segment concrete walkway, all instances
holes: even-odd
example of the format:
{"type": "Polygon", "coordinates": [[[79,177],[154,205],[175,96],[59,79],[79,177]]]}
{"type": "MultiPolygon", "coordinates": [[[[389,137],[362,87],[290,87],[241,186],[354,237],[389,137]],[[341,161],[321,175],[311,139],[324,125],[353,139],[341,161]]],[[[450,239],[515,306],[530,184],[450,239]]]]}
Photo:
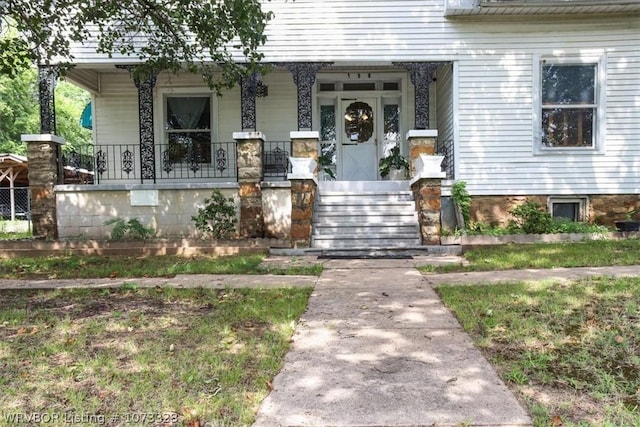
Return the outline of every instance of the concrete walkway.
{"type": "Polygon", "coordinates": [[[48,280],[0,280],[0,289],[96,287],[116,287],[129,282],[144,288],[158,286],[225,288],[230,287],[253,287],[312,286],[314,290],[307,309],[295,333],[291,350],[286,356],[284,366],[273,382],[274,389],[261,405],[255,427],[296,426],[520,426],[533,424],[529,416],[437,296],[433,288],[444,283],[453,284],[552,279],[563,280],[595,275],[618,276],[640,276],[640,266],[436,274],[420,275],[415,266],[460,262],[460,258],[448,256],[387,260],[320,260],[313,257],[270,257],[265,264],[284,266],[324,263],[324,271],[320,277],[263,275],[253,276],[219,275],[180,275],[173,278],[48,280]]]}
{"type": "Polygon", "coordinates": [[[422,276],[414,267],[415,260],[333,260],[327,262],[310,299],[308,308],[297,328],[291,350],[286,356],[283,369],[273,382],[274,391],[263,401],[254,427],[297,426],[427,426],[462,425],[509,426],[532,425],[529,416],[437,296],[427,276],[422,276]]]}

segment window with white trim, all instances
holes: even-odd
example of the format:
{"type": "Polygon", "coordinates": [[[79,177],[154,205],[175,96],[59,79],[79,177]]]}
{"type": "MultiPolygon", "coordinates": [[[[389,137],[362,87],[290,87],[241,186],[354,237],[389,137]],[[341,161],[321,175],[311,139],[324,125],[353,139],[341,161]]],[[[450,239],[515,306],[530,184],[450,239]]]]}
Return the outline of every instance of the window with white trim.
{"type": "Polygon", "coordinates": [[[561,218],[576,222],[583,222],[587,220],[588,197],[573,197],[553,196],[548,198],[548,207],[552,217],[557,219],[561,218]]]}
{"type": "Polygon", "coordinates": [[[537,146],[538,152],[579,151],[602,151],[604,104],[601,71],[602,67],[598,59],[568,58],[542,59],[539,66],[538,111],[536,118],[539,137],[537,146]]]}
{"type": "Polygon", "coordinates": [[[195,96],[166,96],[165,101],[165,128],[168,160],[173,164],[178,163],[211,163],[211,145],[212,141],[211,132],[212,127],[211,102],[211,97],[207,95],[195,96]]]}
{"type": "Polygon", "coordinates": [[[542,103],[542,146],[547,147],[594,147],[594,139],[597,114],[596,89],[597,64],[547,64],[542,64],[542,91],[541,95],[542,103]]]}

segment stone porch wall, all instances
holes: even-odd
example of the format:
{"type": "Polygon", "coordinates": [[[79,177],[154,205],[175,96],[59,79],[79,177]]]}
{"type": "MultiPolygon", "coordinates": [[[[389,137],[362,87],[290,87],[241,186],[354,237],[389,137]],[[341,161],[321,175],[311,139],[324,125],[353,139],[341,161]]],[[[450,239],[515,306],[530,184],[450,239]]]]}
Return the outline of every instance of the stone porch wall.
{"type": "MultiPolygon", "coordinates": [[[[507,212],[528,200],[534,200],[546,207],[548,197],[557,195],[532,195],[530,196],[473,196],[470,211],[471,221],[488,223],[494,225],[506,226],[513,217],[507,212]]],[[[588,201],[586,214],[588,222],[614,227],[615,220],[624,220],[628,211],[639,210],[634,219],[640,219],[640,195],[636,194],[622,195],[577,195],[577,197],[587,197],[588,201]]]]}

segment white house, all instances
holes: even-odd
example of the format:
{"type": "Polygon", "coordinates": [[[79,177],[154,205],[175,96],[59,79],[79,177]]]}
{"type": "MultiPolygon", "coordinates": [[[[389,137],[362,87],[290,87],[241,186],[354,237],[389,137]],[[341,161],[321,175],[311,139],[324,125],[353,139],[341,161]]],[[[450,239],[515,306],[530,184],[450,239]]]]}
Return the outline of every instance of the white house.
{"type": "MultiPolygon", "coordinates": [[[[640,1],[618,0],[299,0],[284,2],[263,2],[276,16],[268,25],[264,62],[272,64],[271,72],[260,79],[249,79],[217,98],[197,75],[160,73],[155,80],[136,85],[125,67],[135,59],[98,56],[88,46],[79,48],[68,79],[93,93],[93,127],[96,161],[95,182],[91,189],[75,186],[57,186],[59,227],[63,236],[106,232],[101,224],[111,216],[136,216],[147,219],[167,234],[190,230],[189,219],[194,207],[213,188],[224,188],[228,194],[238,194],[234,138],[245,132],[258,132],[264,139],[264,181],[275,181],[262,187],[267,192],[289,187],[278,154],[291,155],[291,132],[318,132],[321,162],[319,193],[330,173],[339,182],[380,181],[378,161],[395,143],[408,155],[407,135],[424,129],[437,136],[437,151],[445,156],[444,197],[451,179],[464,180],[473,199],[472,216],[475,221],[504,222],[511,206],[526,197],[542,201],[554,215],[609,224],[640,205],[640,1]],[[174,226],[162,225],[169,216],[174,226]]],[[[290,213],[279,215],[291,202],[277,195],[273,206],[265,209],[265,216],[290,228],[290,213]]]]}

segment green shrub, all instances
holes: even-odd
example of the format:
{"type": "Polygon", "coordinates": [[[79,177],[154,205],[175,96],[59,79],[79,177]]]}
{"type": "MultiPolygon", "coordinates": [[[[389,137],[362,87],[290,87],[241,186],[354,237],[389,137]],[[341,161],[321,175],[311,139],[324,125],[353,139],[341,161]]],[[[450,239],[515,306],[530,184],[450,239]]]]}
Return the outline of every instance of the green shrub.
{"type": "Polygon", "coordinates": [[[106,225],[112,225],[114,226],[111,232],[111,239],[116,240],[131,239],[144,240],[155,235],[155,230],[151,227],[144,226],[137,218],[133,218],[126,221],[121,218],[113,218],[103,223],[106,225]]]}
{"type": "Polygon", "coordinates": [[[224,197],[220,190],[214,189],[210,198],[204,198],[205,207],[198,209],[197,215],[190,217],[199,231],[214,238],[229,238],[235,230],[237,220],[235,206],[233,199],[224,197]]]}
{"type": "Polygon", "coordinates": [[[553,221],[552,217],[540,203],[528,199],[526,202],[511,210],[509,213],[515,217],[515,227],[527,234],[535,234],[552,233],[553,229],[552,225],[553,221]]]}
{"type": "Polygon", "coordinates": [[[552,233],[603,233],[613,231],[605,226],[596,224],[591,224],[584,222],[577,222],[562,218],[554,218],[552,222],[552,233]]]}
{"type": "Polygon", "coordinates": [[[458,181],[453,184],[451,191],[453,201],[458,207],[464,221],[465,228],[468,228],[470,224],[470,214],[471,198],[466,188],[466,181],[458,181]]]}

